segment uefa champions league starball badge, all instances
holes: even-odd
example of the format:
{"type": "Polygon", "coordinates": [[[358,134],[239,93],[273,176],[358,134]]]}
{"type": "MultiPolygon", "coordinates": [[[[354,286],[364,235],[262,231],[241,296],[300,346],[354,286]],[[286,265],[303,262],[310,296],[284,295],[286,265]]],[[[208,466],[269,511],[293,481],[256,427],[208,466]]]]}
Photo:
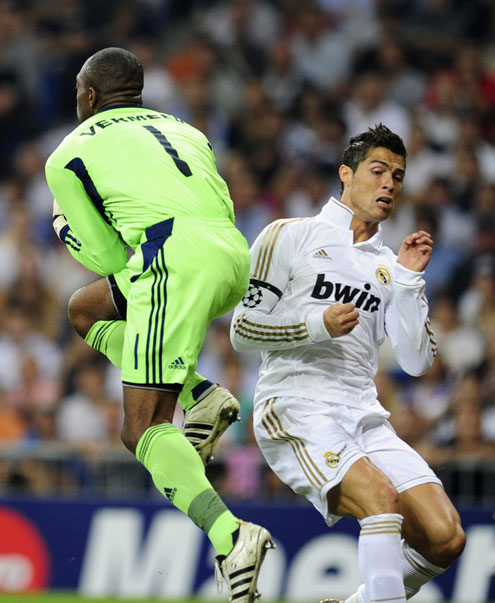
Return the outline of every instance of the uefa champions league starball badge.
{"type": "Polygon", "coordinates": [[[255,307],[261,303],[263,294],[262,293],[262,289],[258,286],[250,283],[248,291],[244,298],[243,297],[242,303],[244,307],[251,308],[255,307]]]}

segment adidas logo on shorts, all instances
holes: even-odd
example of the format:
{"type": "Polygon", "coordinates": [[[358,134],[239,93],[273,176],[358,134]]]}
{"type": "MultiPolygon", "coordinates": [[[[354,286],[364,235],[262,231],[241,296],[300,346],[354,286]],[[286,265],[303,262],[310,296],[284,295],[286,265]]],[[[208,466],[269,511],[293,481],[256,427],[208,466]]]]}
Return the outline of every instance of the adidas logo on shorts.
{"type": "Polygon", "coordinates": [[[167,366],[170,369],[179,369],[186,370],[186,366],[182,358],[180,357],[179,357],[167,366]]]}

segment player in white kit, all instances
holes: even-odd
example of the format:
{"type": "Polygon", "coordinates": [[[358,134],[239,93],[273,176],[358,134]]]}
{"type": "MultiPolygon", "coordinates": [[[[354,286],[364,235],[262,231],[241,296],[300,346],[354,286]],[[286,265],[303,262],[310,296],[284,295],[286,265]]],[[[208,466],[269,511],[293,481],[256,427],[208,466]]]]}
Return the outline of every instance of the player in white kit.
{"type": "Polygon", "coordinates": [[[331,198],[316,217],[275,221],[264,229],[252,246],[251,278],[249,292],[235,310],[231,327],[231,338],[235,350],[261,350],[262,360],[254,405],[255,436],[267,462],[280,479],[310,500],[330,526],[344,516],[356,518],[360,522],[359,561],[362,585],[346,600],[350,603],[401,601],[414,595],[422,585],[444,571],[461,553],[466,542],[460,519],[436,475],[418,453],[398,437],[387,420],[389,413],[379,404],[374,379],[378,363],[378,350],[387,335],[403,370],[416,377],[429,370],[437,349],[428,318],[428,304],[424,291],[423,272],[430,259],[433,243],[429,234],[422,231],[406,236],[397,256],[383,244],[380,223],[391,215],[400,193],[406,166],[406,151],[400,138],[382,124],[350,139],[338,172],[342,183],[341,201],[331,198]]]}

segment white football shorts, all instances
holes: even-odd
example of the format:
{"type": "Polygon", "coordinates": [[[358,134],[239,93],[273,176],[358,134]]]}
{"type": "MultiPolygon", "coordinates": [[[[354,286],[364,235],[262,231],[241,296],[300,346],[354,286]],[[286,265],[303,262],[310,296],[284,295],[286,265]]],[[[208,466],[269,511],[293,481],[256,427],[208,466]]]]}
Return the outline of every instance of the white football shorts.
{"type": "Polygon", "coordinates": [[[269,466],[280,479],[297,493],[304,495],[322,515],[329,526],[337,522],[341,517],[328,513],[326,496],[328,491],[341,482],[351,465],[361,458],[366,457],[388,477],[399,493],[418,485],[430,482],[441,484],[441,482],[421,456],[412,448],[397,436],[393,428],[387,420],[389,414],[378,403],[375,411],[371,412],[343,405],[301,398],[280,397],[268,399],[254,409],[254,430],[257,442],[269,466]]]}

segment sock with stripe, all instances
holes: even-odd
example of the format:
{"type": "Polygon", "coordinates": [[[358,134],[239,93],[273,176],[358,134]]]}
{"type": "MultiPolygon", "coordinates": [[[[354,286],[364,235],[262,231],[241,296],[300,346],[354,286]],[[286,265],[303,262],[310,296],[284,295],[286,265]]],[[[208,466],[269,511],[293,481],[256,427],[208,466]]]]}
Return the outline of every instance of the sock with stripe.
{"type": "Polygon", "coordinates": [[[401,558],[401,562],[403,577],[406,593],[408,599],[415,595],[424,584],[446,571],[447,568],[442,568],[431,563],[411,547],[403,540],[401,544],[402,553],[401,558]]]}
{"type": "Polygon", "coordinates": [[[239,523],[214,490],[205,475],[205,468],[199,455],[180,430],[170,423],[165,423],[148,428],[139,440],[135,456],[149,471],[159,492],[171,501],[174,506],[189,516],[192,521],[206,532],[218,555],[227,555],[232,550],[234,542],[234,533],[239,527],[239,523]]]}
{"type": "MultiPolygon", "coordinates": [[[[402,539],[401,546],[401,563],[403,579],[406,593],[406,598],[409,599],[415,595],[424,584],[446,571],[446,568],[442,568],[431,563],[412,548],[402,539]]],[[[370,601],[367,595],[366,587],[362,584],[355,593],[346,599],[345,603],[369,603],[370,601]]]]}
{"type": "Polygon", "coordinates": [[[344,603],[370,603],[367,593],[365,585],[361,584],[356,592],[345,600],[344,603]]]}
{"type": "Polygon", "coordinates": [[[119,320],[105,321],[101,320],[94,323],[87,334],[85,338],[86,343],[93,348],[104,354],[116,367],[121,368],[122,362],[122,354],[125,328],[126,324],[124,320],[119,320]]]}
{"type": "Polygon", "coordinates": [[[359,602],[364,603],[363,597],[367,595],[369,603],[384,602],[396,602],[405,601],[406,597],[401,565],[401,541],[402,515],[387,513],[367,517],[360,520],[361,530],[358,545],[358,557],[361,576],[367,593],[357,591],[359,602]]]}
{"type": "Polygon", "coordinates": [[[179,396],[178,401],[184,411],[190,410],[195,404],[203,399],[207,395],[217,387],[217,385],[195,372],[192,377],[187,380],[179,396]]]}

